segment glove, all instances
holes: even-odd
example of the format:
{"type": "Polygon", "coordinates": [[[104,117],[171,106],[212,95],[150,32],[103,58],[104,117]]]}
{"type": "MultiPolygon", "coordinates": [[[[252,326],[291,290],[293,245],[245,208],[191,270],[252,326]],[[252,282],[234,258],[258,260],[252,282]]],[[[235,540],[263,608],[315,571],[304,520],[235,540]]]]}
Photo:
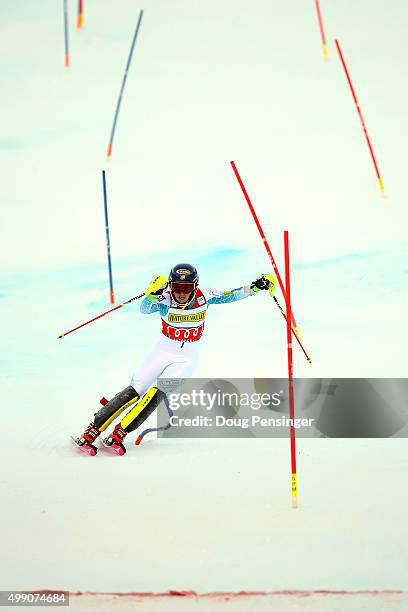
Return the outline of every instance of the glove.
{"type": "Polygon", "coordinates": [[[276,286],[276,279],[274,275],[270,274],[264,274],[257,279],[251,284],[250,289],[252,293],[256,293],[262,290],[269,290],[270,295],[272,296],[276,286]]]}
{"type": "Polygon", "coordinates": [[[268,288],[270,296],[272,297],[276,287],[277,281],[276,277],[272,274],[264,274],[263,277],[269,282],[269,286],[268,288]]]}
{"type": "Polygon", "coordinates": [[[157,297],[159,295],[167,288],[168,284],[168,280],[164,275],[159,275],[152,280],[149,285],[145,293],[146,297],[151,301],[154,301],[157,297]]]}

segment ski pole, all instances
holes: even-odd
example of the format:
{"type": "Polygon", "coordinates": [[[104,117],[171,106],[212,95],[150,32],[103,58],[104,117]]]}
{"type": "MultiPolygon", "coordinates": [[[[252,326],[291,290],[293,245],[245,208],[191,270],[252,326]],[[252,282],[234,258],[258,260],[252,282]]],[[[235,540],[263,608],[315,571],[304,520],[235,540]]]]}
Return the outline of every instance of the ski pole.
{"type": "Polygon", "coordinates": [[[141,433],[137,438],[134,443],[136,445],[140,445],[142,442],[145,436],[149,433],[155,432],[164,431],[168,430],[171,426],[170,418],[171,420],[171,418],[174,414],[169,405],[169,403],[167,397],[165,397],[163,401],[164,401],[167,411],[169,419],[167,425],[159,428],[149,428],[141,432],[141,433]]]}
{"type": "Polygon", "coordinates": [[[114,311],[119,309],[133,301],[137,300],[145,295],[145,293],[143,293],[139,295],[134,297],[115,307],[101,314],[82,324],[68,331],[63,333],[58,336],[58,339],[62,338],[67,335],[73,332],[102,317],[114,311]]]}
{"type": "MultiPolygon", "coordinates": [[[[310,357],[307,353],[303,346],[303,345],[300,339],[296,334],[293,328],[292,326],[292,330],[295,337],[307,360],[311,365],[312,361],[310,357]]],[[[272,296],[275,302],[281,313],[287,322],[287,317],[286,315],[275,296],[272,296]]]]}
{"type": "MultiPolygon", "coordinates": [[[[284,318],[287,323],[287,317],[284,311],[280,305],[279,302],[275,296],[274,293],[275,286],[273,284],[269,289],[269,294],[274,300],[277,306],[284,318]]],[[[297,335],[296,335],[295,331],[291,325],[291,329],[303,352],[307,360],[311,365],[312,361],[310,357],[305,350],[303,346],[299,336],[297,335]]],[[[286,293],[285,295],[285,301],[286,299],[286,293]]]]}

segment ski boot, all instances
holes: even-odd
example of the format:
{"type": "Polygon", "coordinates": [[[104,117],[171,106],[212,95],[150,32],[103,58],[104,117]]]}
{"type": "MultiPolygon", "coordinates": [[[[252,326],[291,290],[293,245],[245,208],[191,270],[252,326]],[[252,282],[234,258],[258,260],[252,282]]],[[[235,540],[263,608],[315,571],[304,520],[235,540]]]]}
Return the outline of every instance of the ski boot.
{"type": "Polygon", "coordinates": [[[126,449],[123,443],[123,439],[124,439],[128,432],[123,429],[120,424],[116,425],[114,430],[111,435],[104,439],[102,439],[104,446],[116,454],[121,456],[126,453],[126,449]]]}
{"type": "Polygon", "coordinates": [[[95,456],[97,453],[97,448],[93,443],[100,434],[100,430],[95,426],[94,422],[91,422],[85,431],[80,437],[76,438],[72,438],[73,442],[75,443],[79,450],[92,456],[95,456]]]}

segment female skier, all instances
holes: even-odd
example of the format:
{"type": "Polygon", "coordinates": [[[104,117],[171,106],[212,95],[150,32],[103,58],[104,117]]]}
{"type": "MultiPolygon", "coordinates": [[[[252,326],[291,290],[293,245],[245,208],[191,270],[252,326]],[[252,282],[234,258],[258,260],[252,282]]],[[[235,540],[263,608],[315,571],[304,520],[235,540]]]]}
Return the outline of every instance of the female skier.
{"type": "Polygon", "coordinates": [[[272,296],[277,281],[272,274],[264,274],[249,285],[226,292],[221,292],[211,288],[203,289],[198,288],[199,277],[195,267],[187,263],[179,263],[171,269],[169,277],[159,276],[153,279],[145,293],[140,309],[143,314],[159,313],[162,321],[162,336],[133,374],[130,385],[116,395],[94,415],[94,419],[79,438],[72,439],[82,451],[94,456],[98,451],[94,443],[100,434],[128,407],[135,405],[116,426],[110,436],[103,440],[104,445],[117,454],[123,455],[126,451],[123,441],[126,435],[140,426],[148,417],[164,398],[165,394],[155,386],[157,378],[189,378],[196,367],[201,339],[204,332],[204,324],[208,306],[214,304],[231,303],[253,295],[261,290],[268,290],[272,296]]]}

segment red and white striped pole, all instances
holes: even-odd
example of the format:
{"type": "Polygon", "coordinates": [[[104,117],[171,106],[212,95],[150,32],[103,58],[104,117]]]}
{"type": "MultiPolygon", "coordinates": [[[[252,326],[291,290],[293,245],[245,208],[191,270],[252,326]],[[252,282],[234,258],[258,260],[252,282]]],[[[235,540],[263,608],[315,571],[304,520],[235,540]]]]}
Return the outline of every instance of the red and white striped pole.
{"type": "Polygon", "coordinates": [[[291,496],[292,508],[298,508],[297,470],[296,465],[296,443],[294,423],[294,398],[293,375],[292,333],[291,322],[291,303],[290,280],[289,240],[288,231],[285,229],[284,236],[285,277],[285,281],[286,289],[285,296],[287,319],[287,346],[288,368],[289,409],[289,414],[291,422],[290,429],[291,468],[291,496]]]}

